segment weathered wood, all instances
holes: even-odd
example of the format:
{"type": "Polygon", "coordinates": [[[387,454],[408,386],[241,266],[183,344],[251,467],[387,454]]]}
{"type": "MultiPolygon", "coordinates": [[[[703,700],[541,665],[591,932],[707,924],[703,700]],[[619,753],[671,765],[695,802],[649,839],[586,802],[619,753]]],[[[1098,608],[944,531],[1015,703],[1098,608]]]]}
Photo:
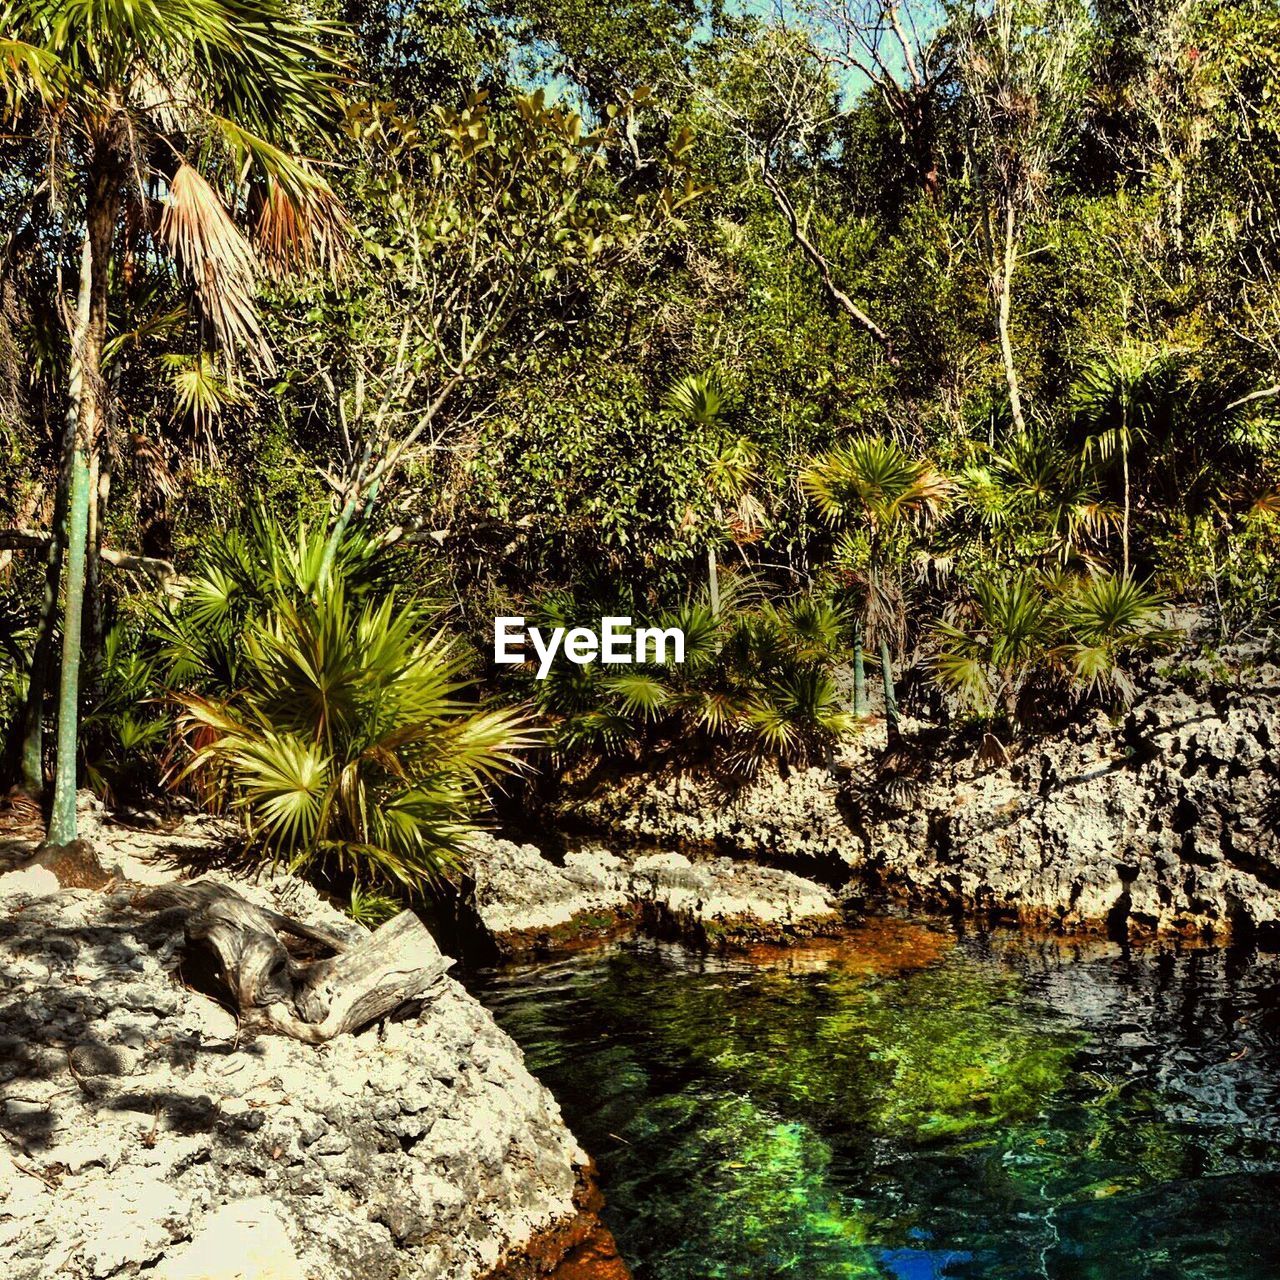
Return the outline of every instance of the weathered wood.
{"type": "Polygon", "coordinates": [[[177,882],[156,887],[139,899],[139,905],[147,909],[162,910],[181,908],[193,914],[206,910],[215,903],[235,904],[236,910],[242,914],[246,923],[260,930],[286,932],[338,951],[344,950],[347,945],[343,939],[330,932],[316,928],[279,913],[255,905],[230,886],[216,880],[201,878],[188,882],[177,882]]]}
{"type": "Polygon", "coordinates": [[[317,1027],[321,1040],[363,1027],[418,997],[441,978],[453,962],[442,956],[421,920],[412,911],[403,911],[348,950],[310,965],[300,981],[295,1003],[303,1022],[317,1027]]]}
{"type": "Polygon", "coordinates": [[[218,960],[218,978],[234,999],[245,1027],[271,1030],[315,1044],[362,1028],[424,994],[451,966],[417,916],[407,910],[350,946],[333,935],[254,904],[228,885],[208,879],[159,887],[137,900],[142,908],[182,913],[188,943],[209,949],[218,960]],[[326,946],[337,954],[308,963],[297,963],[279,939],[283,931],[326,946]]]}

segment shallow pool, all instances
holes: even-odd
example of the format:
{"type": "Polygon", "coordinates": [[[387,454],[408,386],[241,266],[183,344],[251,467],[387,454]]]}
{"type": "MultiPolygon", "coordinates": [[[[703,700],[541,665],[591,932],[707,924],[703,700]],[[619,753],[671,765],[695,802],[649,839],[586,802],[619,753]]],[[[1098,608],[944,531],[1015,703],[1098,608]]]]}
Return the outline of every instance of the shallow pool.
{"type": "Polygon", "coordinates": [[[654,943],[621,944],[555,961],[479,972],[469,981],[556,1095],[572,1128],[599,1164],[608,1201],[605,1216],[638,1280],[899,1277],[1275,1280],[1280,1276],[1280,1012],[1278,959],[1204,950],[1126,955],[1105,944],[1076,946],[1008,934],[963,938],[940,926],[885,919],[871,922],[843,942],[726,960],[654,943]]]}

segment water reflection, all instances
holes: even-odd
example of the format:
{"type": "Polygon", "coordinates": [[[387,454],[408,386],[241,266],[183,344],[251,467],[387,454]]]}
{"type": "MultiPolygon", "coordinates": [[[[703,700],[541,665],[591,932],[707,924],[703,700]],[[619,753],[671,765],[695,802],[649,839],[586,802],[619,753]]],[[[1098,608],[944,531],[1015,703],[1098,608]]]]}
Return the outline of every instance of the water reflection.
{"type": "Polygon", "coordinates": [[[1275,960],[1208,950],[1129,954],[1106,944],[1069,944],[1010,933],[962,939],[939,927],[880,919],[841,943],[732,959],[695,956],[677,947],[639,943],[476,976],[474,985],[560,1100],[567,1120],[600,1164],[610,1202],[606,1217],[639,1280],[891,1277],[1051,1277],[1120,1280],[1271,1280],[1280,1275],[1280,1046],[1275,960]]]}

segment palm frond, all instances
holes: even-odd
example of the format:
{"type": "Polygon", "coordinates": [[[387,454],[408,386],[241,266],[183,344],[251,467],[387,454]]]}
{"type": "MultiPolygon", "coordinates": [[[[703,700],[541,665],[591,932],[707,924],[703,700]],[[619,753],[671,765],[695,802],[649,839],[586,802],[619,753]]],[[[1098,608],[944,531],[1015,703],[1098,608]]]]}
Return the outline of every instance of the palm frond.
{"type": "Polygon", "coordinates": [[[717,370],[685,376],[678,380],[668,389],[663,398],[664,405],[669,411],[694,425],[708,427],[719,425],[733,408],[736,400],[736,394],[717,370]]]}
{"type": "Polygon", "coordinates": [[[653,676],[636,673],[609,678],[603,682],[605,689],[617,697],[624,713],[648,720],[656,719],[668,702],[669,692],[662,682],[653,676]]]}
{"type": "Polygon", "coordinates": [[[256,306],[258,263],[251,245],[240,232],[219,196],[193,166],[182,162],[170,181],[168,195],[157,233],[196,292],[203,316],[210,322],[228,355],[243,349],[257,367],[267,373],[275,368],[259,319],[256,306]]]}

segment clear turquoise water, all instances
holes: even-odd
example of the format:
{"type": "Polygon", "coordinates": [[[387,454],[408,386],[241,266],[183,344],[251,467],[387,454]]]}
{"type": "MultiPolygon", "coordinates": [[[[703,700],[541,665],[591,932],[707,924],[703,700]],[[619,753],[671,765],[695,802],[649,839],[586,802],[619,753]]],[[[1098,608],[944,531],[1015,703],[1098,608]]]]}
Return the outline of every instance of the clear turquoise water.
{"type": "Polygon", "coordinates": [[[623,944],[553,962],[481,972],[471,982],[558,1098],[568,1122],[599,1164],[609,1203],[605,1216],[638,1280],[834,1280],[838,1277],[1112,1280],[1277,1280],[1280,1275],[1280,972],[1277,960],[1206,951],[1125,956],[1098,946],[1087,952],[1016,937],[961,940],[941,929],[882,920],[840,946],[784,954],[782,960],[723,960],[653,943],[623,944]]]}

